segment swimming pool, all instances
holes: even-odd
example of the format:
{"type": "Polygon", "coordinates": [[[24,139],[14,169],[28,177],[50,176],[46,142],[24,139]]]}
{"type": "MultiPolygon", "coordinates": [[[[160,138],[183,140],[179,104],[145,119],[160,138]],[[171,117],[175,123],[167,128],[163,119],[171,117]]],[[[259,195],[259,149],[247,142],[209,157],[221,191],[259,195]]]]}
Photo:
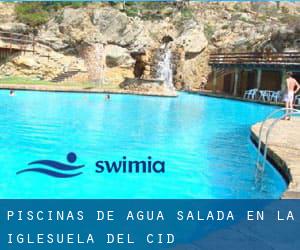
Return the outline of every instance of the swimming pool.
{"type": "Polygon", "coordinates": [[[255,186],[255,149],[249,138],[249,129],[252,124],[261,120],[275,107],[181,93],[178,98],[166,98],[125,95],[112,95],[109,101],[104,100],[105,95],[94,94],[18,91],[14,97],[10,97],[7,91],[0,91],[0,147],[1,151],[0,160],[1,169],[0,198],[278,198],[286,187],[285,181],[271,165],[267,166],[262,190],[255,186]],[[100,160],[119,161],[124,156],[133,160],[145,160],[149,156],[156,160],[165,161],[165,174],[145,173],[96,173],[95,162],[100,160]],[[40,160],[53,160],[66,163],[66,155],[70,152],[75,152],[77,156],[76,164],[85,166],[82,170],[82,174],[72,178],[56,178],[36,172],[28,172],[16,175],[18,171],[27,168],[30,162],[40,160]]]}

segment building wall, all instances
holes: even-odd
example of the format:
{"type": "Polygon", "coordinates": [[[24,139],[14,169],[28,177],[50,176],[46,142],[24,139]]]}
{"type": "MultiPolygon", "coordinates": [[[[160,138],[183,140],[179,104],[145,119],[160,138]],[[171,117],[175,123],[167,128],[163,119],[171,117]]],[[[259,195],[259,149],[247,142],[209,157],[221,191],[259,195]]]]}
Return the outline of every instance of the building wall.
{"type": "Polygon", "coordinates": [[[294,72],[293,76],[300,84],[300,72],[294,72]]]}
{"type": "Polygon", "coordinates": [[[262,71],[261,84],[261,85],[260,89],[265,90],[272,90],[276,91],[281,89],[281,72],[279,71],[262,71]]]}
{"type": "Polygon", "coordinates": [[[224,77],[224,81],[223,92],[225,92],[227,94],[232,94],[233,90],[233,74],[226,74],[224,77]]]}
{"type": "Polygon", "coordinates": [[[238,96],[243,96],[245,91],[248,89],[248,71],[241,71],[240,74],[240,82],[238,88],[238,96]]]}
{"type": "Polygon", "coordinates": [[[220,76],[219,78],[218,76],[217,83],[217,87],[216,88],[217,92],[223,92],[224,86],[224,76],[220,76]]]}
{"type": "MultiPolygon", "coordinates": [[[[276,91],[281,89],[281,71],[269,71],[263,70],[261,76],[261,83],[260,90],[272,90],[276,91]]],[[[243,96],[244,92],[248,89],[256,88],[257,85],[256,80],[257,74],[255,69],[253,70],[242,70],[240,71],[238,88],[237,92],[238,96],[243,96]]],[[[222,75],[218,76],[217,81],[217,92],[223,92],[229,94],[233,94],[233,89],[234,73],[228,73],[230,74],[222,75]]],[[[213,80],[212,77],[210,77],[208,84],[205,89],[212,90],[213,88],[212,84],[213,80]]]]}
{"type": "MultiPolygon", "coordinates": [[[[224,77],[225,76],[221,75],[217,77],[217,91],[219,91],[223,92],[224,81],[224,77]]],[[[208,78],[208,82],[205,88],[205,89],[210,90],[214,89],[213,88],[213,75],[211,74],[208,78]]]]}

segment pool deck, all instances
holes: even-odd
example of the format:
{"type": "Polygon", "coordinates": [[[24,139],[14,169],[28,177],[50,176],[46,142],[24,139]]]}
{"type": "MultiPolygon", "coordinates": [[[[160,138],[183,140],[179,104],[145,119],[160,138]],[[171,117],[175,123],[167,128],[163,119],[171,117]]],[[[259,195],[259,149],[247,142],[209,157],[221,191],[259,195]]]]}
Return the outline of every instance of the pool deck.
{"type": "Polygon", "coordinates": [[[40,85],[20,84],[1,84],[0,86],[0,90],[12,90],[33,91],[37,91],[58,92],[62,92],[85,93],[94,93],[117,94],[128,94],[139,95],[148,96],[169,97],[177,97],[178,95],[176,92],[164,93],[152,91],[137,91],[121,89],[114,89],[96,88],[77,86],[64,86],[44,85],[40,85]]]}
{"type": "MultiPolygon", "coordinates": [[[[269,137],[268,148],[268,158],[280,172],[286,180],[288,184],[288,187],[286,191],[282,196],[282,199],[300,199],[300,117],[294,117],[289,121],[282,120],[278,122],[274,127],[269,137]]],[[[251,127],[251,138],[257,145],[261,123],[257,123],[251,127]]],[[[268,126],[272,122],[272,118],[266,122],[266,124],[262,132],[262,146],[264,149],[265,143],[266,133],[268,126]]]]}

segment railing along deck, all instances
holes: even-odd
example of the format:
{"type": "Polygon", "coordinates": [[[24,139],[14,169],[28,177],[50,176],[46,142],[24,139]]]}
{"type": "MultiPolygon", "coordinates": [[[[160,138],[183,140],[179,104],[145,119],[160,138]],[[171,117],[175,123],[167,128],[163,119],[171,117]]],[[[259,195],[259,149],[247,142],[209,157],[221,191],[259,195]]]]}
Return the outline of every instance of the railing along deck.
{"type": "Polygon", "coordinates": [[[229,65],[238,64],[254,64],[283,65],[281,64],[287,65],[292,64],[290,65],[295,65],[300,64],[300,52],[287,52],[281,53],[269,52],[257,52],[249,53],[226,53],[210,54],[209,65],[220,64],[225,64],[229,65]]]}
{"type": "Polygon", "coordinates": [[[34,51],[35,47],[35,42],[34,37],[28,36],[30,35],[25,35],[20,33],[16,33],[10,32],[0,31],[0,48],[4,49],[8,49],[22,51],[34,51]]]}

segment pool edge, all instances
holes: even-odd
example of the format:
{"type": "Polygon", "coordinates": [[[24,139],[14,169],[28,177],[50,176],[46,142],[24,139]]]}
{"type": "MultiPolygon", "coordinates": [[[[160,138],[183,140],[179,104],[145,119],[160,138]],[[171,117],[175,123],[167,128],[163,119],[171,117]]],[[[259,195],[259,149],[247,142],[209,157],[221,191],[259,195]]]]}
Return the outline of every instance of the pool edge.
{"type": "MultiPolygon", "coordinates": [[[[281,199],[300,199],[300,193],[297,188],[297,181],[295,180],[299,179],[293,173],[294,166],[293,168],[290,163],[289,165],[289,160],[281,155],[271,146],[268,147],[267,156],[268,160],[269,160],[279,173],[280,173],[287,183],[287,188],[283,194],[281,195],[281,199]]],[[[250,137],[255,146],[258,147],[258,143],[259,139],[258,133],[255,128],[261,124],[257,123],[252,126],[251,125],[250,133],[250,137]]],[[[263,139],[262,142],[262,146],[261,150],[263,151],[265,147],[265,143],[263,139]]]]}
{"type": "Polygon", "coordinates": [[[277,106],[281,107],[284,106],[284,103],[278,102],[279,103],[271,102],[266,102],[259,100],[255,100],[247,99],[240,97],[229,95],[224,94],[220,93],[216,93],[203,91],[196,91],[186,90],[182,92],[184,92],[190,94],[196,95],[209,97],[216,98],[226,99],[230,100],[243,102],[250,103],[259,104],[269,106],[277,106]]]}
{"type": "Polygon", "coordinates": [[[172,94],[167,94],[151,92],[132,91],[120,90],[116,90],[94,89],[88,89],[72,87],[52,86],[43,86],[39,85],[35,86],[31,85],[17,85],[3,84],[1,85],[0,86],[0,90],[10,90],[27,91],[48,92],[74,93],[81,93],[102,94],[116,94],[135,95],[142,96],[157,97],[174,98],[178,97],[178,93],[172,94]]]}

